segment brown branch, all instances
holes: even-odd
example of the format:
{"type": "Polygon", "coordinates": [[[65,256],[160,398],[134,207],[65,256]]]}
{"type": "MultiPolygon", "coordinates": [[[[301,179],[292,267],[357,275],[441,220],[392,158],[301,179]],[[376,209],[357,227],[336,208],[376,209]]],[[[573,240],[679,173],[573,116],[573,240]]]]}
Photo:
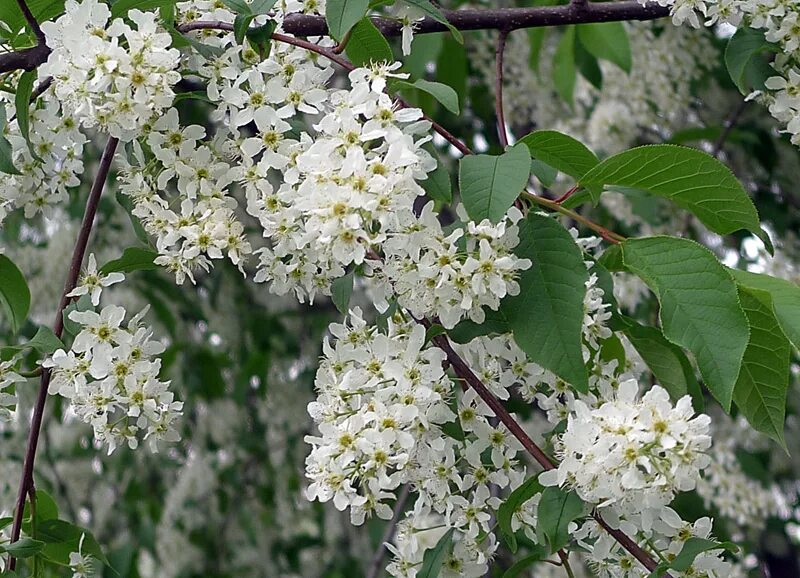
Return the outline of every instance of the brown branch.
{"type": "MultiPolygon", "coordinates": [[[[544,470],[551,470],[555,468],[554,463],[544,452],[528,435],[515,419],[495,396],[488,389],[460,356],[454,351],[446,335],[439,335],[433,338],[432,342],[444,352],[448,361],[456,374],[475,390],[478,395],[497,417],[540,465],[544,470]]],[[[634,541],[621,530],[610,527],[597,512],[593,512],[592,516],[603,529],[608,533],[646,568],[652,572],[658,565],[656,561],[634,541]]],[[[663,577],[670,578],[670,575],[665,573],[663,577]]],[[[421,322],[427,326],[429,322],[421,322]]]]}
{"type": "Polygon", "coordinates": [[[495,98],[496,118],[498,135],[501,147],[505,148],[509,145],[505,120],[503,102],[503,84],[504,76],[503,67],[504,52],[509,31],[507,30],[500,30],[496,45],[495,56],[496,71],[495,80],[495,98]]]}
{"type": "MultiPolygon", "coordinates": [[[[110,137],[103,152],[98,170],[88,198],[82,222],[73,252],[69,270],[53,325],[53,333],[60,339],[63,333],[63,314],[69,301],[68,295],[76,286],[101,197],[118,142],[116,138],[110,137]]],[[[25,503],[29,495],[35,495],[33,471],[34,465],[51,375],[51,370],[44,367],[33,412],[17,499],[12,530],[11,541],[15,542],[20,538],[25,503]]],[[[17,563],[12,556],[9,560],[9,567],[12,571],[17,563]]]]}
{"type": "Polygon", "coordinates": [[[41,45],[46,44],[45,36],[38,22],[32,13],[24,0],[17,0],[17,3],[24,17],[31,29],[37,39],[37,44],[41,45]]]}
{"type": "Polygon", "coordinates": [[[392,518],[388,523],[381,540],[380,544],[373,557],[364,578],[377,578],[380,572],[385,555],[387,550],[386,543],[390,542],[394,537],[397,525],[403,514],[404,507],[410,493],[410,489],[407,484],[401,491],[397,499],[394,509],[392,518]]]}
{"type": "MultiPolygon", "coordinates": [[[[636,0],[625,0],[618,2],[603,2],[583,4],[579,1],[564,5],[520,8],[468,9],[442,12],[450,25],[460,30],[502,30],[509,31],[526,28],[600,22],[640,20],[644,21],[662,18],[669,15],[669,8],[650,3],[643,6],[636,0]]],[[[21,69],[32,70],[47,60],[50,50],[44,42],[42,36],[37,47],[0,55],[0,73],[21,69]]],[[[301,37],[314,37],[328,35],[327,25],[324,16],[292,14],[285,18],[282,27],[284,32],[301,37]]],[[[427,16],[415,24],[415,33],[421,34],[446,31],[448,26],[427,16]]],[[[403,24],[386,18],[372,18],[373,22],[385,36],[400,36],[403,24]]],[[[181,25],[178,29],[183,32],[207,28],[228,29],[220,26],[209,26],[209,22],[197,21],[181,25]]],[[[231,31],[233,25],[225,24],[231,31]]]]}

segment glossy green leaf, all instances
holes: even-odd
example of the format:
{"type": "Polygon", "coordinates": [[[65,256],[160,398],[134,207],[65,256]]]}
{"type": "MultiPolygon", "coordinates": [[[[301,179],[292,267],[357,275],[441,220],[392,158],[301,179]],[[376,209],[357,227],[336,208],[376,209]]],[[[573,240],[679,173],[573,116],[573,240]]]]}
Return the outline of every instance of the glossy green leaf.
{"type": "Polygon", "coordinates": [[[547,549],[540,545],[534,545],[530,550],[532,553],[518,560],[502,574],[502,578],[517,578],[523,570],[527,569],[534,564],[545,559],[549,553],[547,549]]]}
{"type": "Polygon", "coordinates": [[[461,321],[452,329],[447,332],[449,337],[453,342],[464,344],[479,336],[490,335],[494,334],[501,335],[512,331],[510,323],[502,309],[496,312],[485,307],[485,319],[483,323],[479,324],[468,319],[461,321]]]}
{"type": "Polygon", "coordinates": [[[341,41],[350,29],[365,16],[369,7],[369,0],[327,0],[326,4],[325,15],[330,35],[336,40],[341,41]]]}
{"type": "Polygon", "coordinates": [[[234,35],[235,41],[239,44],[243,43],[250,25],[255,17],[251,15],[237,14],[234,21],[234,35]]]}
{"type": "Polygon", "coordinates": [[[595,154],[579,141],[565,134],[551,130],[538,130],[528,134],[519,141],[527,146],[532,157],[546,163],[559,171],[578,179],[600,162],[595,154]]]}
{"type": "Polygon", "coordinates": [[[452,546],[452,540],[454,529],[450,528],[439,540],[435,546],[431,549],[426,551],[424,555],[421,569],[417,574],[417,578],[436,578],[439,574],[443,564],[452,546]]]}
{"type": "Polygon", "coordinates": [[[580,178],[580,183],[586,186],[616,185],[641,189],[670,200],[693,214],[711,230],[720,234],[726,234],[743,229],[749,230],[760,237],[771,248],[768,236],[761,230],[758,214],[752,201],[740,183],[726,166],[710,155],[697,149],[672,145],[649,145],[628,150],[606,159],[580,178]]]}
{"type": "Polygon", "coordinates": [[[82,535],[85,535],[82,547],[82,552],[95,558],[107,565],[107,560],[101,548],[89,530],[75,525],[63,520],[51,519],[42,521],[37,529],[37,538],[46,543],[41,553],[48,559],[61,564],[68,564],[70,552],[77,552],[82,535]]]}
{"type": "Polygon", "coordinates": [[[583,515],[584,504],[574,492],[568,492],[558,487],[547,487],[543,492],[540,500],[537,514],[538,518],[538,530],[546,538],[551,553],[557,551],[567,545],[570,539],[568,528],[570,523],[583,515]]]}
{"type": "Polygon", "coordinates": [[[519,512],[524,504],[535,495],[541,493],[544,489],[536,477],[531,477],[512,492],[500,506],[497,513],[497,519],[501,534],[512,553],[517,552],[517,541],[512,528],[512,520],[514,515],[519,512]]]}
{"type": "Polygon", "coordinates": [[[574,25],[570,25],[565,30],[557,46],[553,63],[553,78],[554,86],[559,96],[571,106],[573,102],[575,85],[577,76],[577,70],[575,56],[575,40],[576,34],[574,25]]]}
{"type": "Polygon", "coordinates": [[[763,89],[765,81],[770,77],[776,75],[775,71],[769,64],[764,55],[770,52],[779,52],[777,46],[767,41],[762,30],[743,26],[737,30],[728,42],[725,52],[725,63],[730,76],[734,83],[742,94],[746,95],[755,90],[763,89]]]}
{"type": "Polygon", "coordinates": [[[346,316],[349,311],[349,303],[353,292],[354,274],[352,271],[345,275],[334,280],[331,285],[332,300],[338,311],[346,316]]]}
{"type": "Polygon", "coordinates": [[[138,270],[153,270],[159,268],[153,261],[158,257],[158,253],[149,249],[137,247],[129,247],[124,250],[123,255],[119,258],[108,262],[100,268],[99,273],[103,275],[113,272],[120,272],[127,273],[138,270]]]}
{"type": "MultiPolygon", "coordinates": [[[[64,11],[65,0],[26,0],[29,9],[38,22],[42,22],[54,18],[64,11]]],[[[13,35],[27,25],[26,21],[16,1],[2,1],[0,4],[0,19],[8,25],[13,35]]]]}
{"type": "Polygon", "coordinates": [[[53,332],[50,328],[41,325],[32,339],[24,345],[34,349],[43,354],[50,354],[59,349],[64,348],[64,345],[58,337],[53,332]]]}
{"type": "Polygon", "coordinates": [[[435,170],[428,174],[427,179],[419,182],[430,199],[446,204],[452,203],[452,185],[449,173],[440,163],[435,170]]]}
{"type": "Polygon", "coordinates": [[[800,349],[800,286],[790,281],[763,274],[759,274],[733,269],[728,270],[738,284],[747,288],[763,290],[770,294],[773,310],[785,335],[789,338],[796,348],[800,349]]]}
{"type": "Polygon", "coordinates": [[[4,255],[0,254],[0,307],[3,311],[3,315],[11,329],[12,333],[16,333],[26,320],[30,306],[30,292],[23,274],[11,260],[4,255]]]}
{"type": "Polygon", "coordinates": [[[16,558],[25,558],[30,557],[40,552],[46,544],[44,542],[27,537],[23,537],[16,541],[16,542],[0,545],[0,553],[7,553],[16,558]]]}
{"type": "Polygon", "coordinates": [[[419,79],[412,83],[403,81],[394,82],[395,86],[405,87],[422,91],[432,96],[449,111],[454,114],[460,114],[460,109],[458,96],[455,90],[446,84],[428,81],[423,79],[419,79]]]}
{"type": "Polygon", "coordinates": [[[499,156],[487,155],[471,155],[463,157],[459,164],[459,183],[461,198],[468,215],[472,220],[478,222],[486,218],[495,223],[501,220],[528,183],[530,172],[530,155],[526,146],[518,144],[499,156]]]}
{"type": "Polygon", "coordinates": [[[639,239],[629,239],[622,244],[622,256],[626,268],[640,277],[658,297],[660,304],[659,315],[664,335],[668,340],[689,350],[693,355],[707,387],[725,409],[730,410],[733,392],[749,337],[747,319],[740,305],[735,284],[726,270],[709,250],[693,241],[671,237],[652,237],[639,239]]]}
{"type": "Polygon", "coordinates": [[[580,42],[587,51],[598,59],[606,60],[615,64],[630,74],[632,63],[630,44],[625,26],[620,22],[607,22],[603,23],[594,23],[577,25],[577,35],[580,42]]]}
{"type": "Polygon", "coordinates": [[[386,40],[380,32],[368,18],[363,18],[351,29],[350,38],[346,46],[345,51],[350,60],[354,65],[359,67],[368,66],[373,62],[394,62],[394,57],[391,48],[386,40]]]}
{"type": "Polygon", "coordinates": [[[568,231],[552,218],[532,213],[520,224],[520,242],[515,251],[518,256],[530,259],[533,265],[519,276],[520,295],[504,298],[501,308],[513,331],[515,340],[532,361],[551,371],[582,392],[588,391],[588,378],[582,355],[582,338],[583,304],[588,276],[581,251],[568,231]]]}
{"type": "Polygon", "coordinates": [[[666,339],[659,329],[642,325],[630,318],[619,316],[624,323],[623,331],[626,336],[655,376],[656,382],[668,391],[672,399],[676,401],[691,391],[699,391],[699,386],[690,363],[681,349],[666,339]]]}
{"type": "Polygon", "coordinates": [[[36,71],[28,71],[21,75],[17,84],[15,98],[15,110],[17,123],[21,134],[24,138],[32,155],[36,158],[39,158],[30,140],[30,109],[32,92],[36,77],[36,71]]]}
{"type": "Polygon", "coordinates": [[[733,398],[737,406],[753,427],[769,436],[785,448],[784,431],[785,412],[789,382],[789,368],[791,353],[791,347],[774,314],[772,300],[769,293],[758,289],[747,289],[740,286],[739,291],[740,302],[749,322],[750,330],[750,340],[744,354],[742,368],[734,388],[733,398]]]}

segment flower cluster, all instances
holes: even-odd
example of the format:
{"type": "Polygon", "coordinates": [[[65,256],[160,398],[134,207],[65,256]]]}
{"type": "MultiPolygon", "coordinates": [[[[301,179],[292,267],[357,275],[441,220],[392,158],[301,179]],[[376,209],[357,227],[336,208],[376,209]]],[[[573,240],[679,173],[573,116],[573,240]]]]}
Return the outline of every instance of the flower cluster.
{"type": "MultiPolygon", "coordinates": [[[[0,173],[0,225],[11,210],[23,207],[25,218],[31,218],[40,212],[50,218],[53,214],[52,208],[68,199],[67,188],[80,184],[78,177],[83,171],[82,153],[87,138],[78,130],[78,123],[73,115],[67,113],[57,100],[49,96],[42,100],[42,105],[30,108],[29,131],[30,146],[21,132],[16,117],[2,127],[3,135],[11,146],[11,161],[18,174],[0,173]]],[[[15,116],[13,103],[0,99],[0,107],[4,107],[4,117],[10,119],[15,116]]]]}
{"type": "Polygon", "coordinates": [[[5,361],[0,361],[0,423],[12,421],[14,417],[17,399],[14,394],[8,391],[17,384],[25,381],[25,378],[19,374],[16,370],[18,360],[15,356],[10,359],[5,361]]]}
{"type": "Polygon", "coordinates": [[[396,296],[399,304],[409,310],[415,317],[436,316],[445,328],[451,328],[466,316],[481,324],[485,318],[484,306],[497,311],[501,299],[507,295],[516,295],[520,292],[516,279],[520,272],[532,266],[530,260],[517,257],[511,250],[519,243],[517,222],[522,218],[521,212],[512,206],[505,218],[495,225],[487,220],[478,223],[468,222],[464,228],[457,228],[446,236],[433,208],[433,203],[427,203],[419,218],[409,213],[401,229],[383,243],[385,259],[378,277],[383,280],[386,294],[396,296]]]}
{"type": "Polygon", "coordinates": [[[779,0],[713,0],[658,0],[659,5],[671,7],[673,22],[677,25],[688,22],[693,27],[699,27],[703,18],[707,26],[718,22],[762,31],[766,40],[775,44],[777,56],[772,64],[776,74],[765,81],[765,92],[758,90],[752,93],[748,98],[757,98],[769,107],[770,113],[785,126],[793,144],[800,145],[800,99],[797,95],[800,90],[800,28],[797,23],[800,12],[796,3],[779,0]]]}
{"type": "Polygon", "coordinates": [[[580,497],[589,503],[605,506],[613,505],[616,512],[630,515],[641,514],[644,520],[655,518],[678,492],[691,490],[695,487],[701,471],[711,462],[707,452],[712,440],[708,434],[710,418],[704,415],[694,416],[690,396],[685,396],[673,407],[666,390],[656,385],[637,401],[638,385],[633,379],[621,383],[615,399],[607,401],[594,410],[578,399],[574,404],[574,414],[570,415],[565,433],[559,437],[558,448],[561,461],[558,469],[542,474],[542,482],[551,485],[566,485],[575,489],[580,497]]]}
{"type": "Polygon", "coordinates": [[[52,50],[47,62],[38,70],[41,78],[52,76],[56,96],[66,111],[76,117],[84,127],[95,126],[124,141],[132,140],[153,117],[172,104],[174,93],[171,87],[181,78],[176,69],[179,61],[179,51],[171,47],[171,36],[158,26],[158,12],[144,12],[135,9],[128,12],[127,16],[135,25],[134,29],[121,19],[115,19],[109,24],[111,12],[107,5],[97,0],[67,0],[65,14],[53,22],[44,22],[42,27],[48,45],[52,50]]]}
{"type": "Polygon", "coordinates": [[[137,448],[139,441],[137,434],[142,431],[152,450],[157,451],[159,441],[175,441],[179,439],[174,422],[181,414],[182,402],[175,401],[168,382],[159,380],[161,362],[156,356],[164,351],[164,345],[152,339],[152,331],[140,323],[146,309],[123,325],[126,311],[121,307],[109,304],[98,313],[92,310],[71,312],[68,319],[82,326],[69,351],[60,349],[42,364],[52,370],[49,393],[61,395],[70,400],[72,409],[78,418],[92,425],[96,441],[107,445],[110,454],[119,445],[126,442],[130,448],[137,448]]]}

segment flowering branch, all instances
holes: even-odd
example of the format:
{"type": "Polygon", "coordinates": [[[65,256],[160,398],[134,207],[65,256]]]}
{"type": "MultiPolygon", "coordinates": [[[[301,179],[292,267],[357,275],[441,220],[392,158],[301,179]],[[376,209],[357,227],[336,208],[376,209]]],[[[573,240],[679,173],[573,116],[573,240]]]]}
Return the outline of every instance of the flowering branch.
{"type": "MultiPolygon", "coordinates": [[[[82,222],[73,252],[69,270],[53,325],[53,333],[60,338],[63,332],[63,313],[71,299],[67,295],[76,287],[88,243],[103,190],[118,143],[116,138],[111,137],[107,142],[101,158],[99,167],[88,198],[82,222]]],[[[29,495],[34,500],[35,490],[33,474],[34,465],[51,375],[50,369],[44,367],[42,374],[38,393],[33,412],[24,460],[23,471],[20,481],[12,530],[11,541],[16,542],[20,536],[25,504],[29,495]]],[[[16,565],[16,558],[10,557],[9,566],[12,571],[16,565]]]]}
{"type": "MultiPolygon", "coordinates": [[[[555,6],[521,8],[467,9],[442,12],[450,25],[459,30],[503,30],[507,32],[518,29],[549,26],[601,22],[638,20],[643,21],[656,19],[668,16],[669,8],[650,3],[642,6],[637,0],[625,0],[621,2],[577,3],[555,6]]],[[[0,73],[21,69],[32,70],[46,61],[51,51],[44,41],[44,35],[26,6],[22,11],[31,17],[29,21],[38,41],[37,46],[16,52],[0,55],[0,73]]],[[[295,36],[322,36],[328,34],[325,16],[293,14],[287,16],[282,25],[284,31],[295,36]]],[[[385,36],[399,36],[402,31],[402,23],[386,18],[372,18],[373,22],[385,36]]],[[[447,25],[427,17],[415,24],[415,33],[429,33],[447,31],[447,25]]],[[[214,28],[232,31],[233,25],[221,22],[212,27],[210,22],[196,21],[185,24],[177,28],[182,32],[200,29],[214,28]]],[[[22,8],[25,0],[18,0],[22,8]]]]}
{"type": "MultiPolygon", "coordinates": [[[[456,353],[445,335],[440,335],[433,338],[432,342],[444,352],[455,373],[469,385],[522,445],[525,449],[540,465],[545,470],[555,469],[554,463],[530,437],[502,404],[488,389],[460,356],[456,353]]],[[[599,513],[593,511],[592,516],[602,528],[612,536],[649,571],[654,571],[658,564],[653,558],[625,533],[608,525],[599,513]]],[[[668,573],[661,575],[670,578],[668,573]]]]}

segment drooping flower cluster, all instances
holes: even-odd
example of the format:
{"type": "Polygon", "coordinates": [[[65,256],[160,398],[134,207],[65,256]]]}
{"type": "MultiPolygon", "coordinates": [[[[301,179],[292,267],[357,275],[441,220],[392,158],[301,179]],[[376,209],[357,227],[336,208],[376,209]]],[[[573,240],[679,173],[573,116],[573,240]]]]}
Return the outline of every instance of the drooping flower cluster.
{"type": "Polygon", "coordinates": [[[50,96],[43,98],[41,106],[30,106],[29,131],[30,147],[21,132],[15,116],[15,108],[12,103],[0,98],[0,106],[4,107],[5,118],[12,119],[2,127],[3,135],[11,146],[11,162],[18,174],[0,173],[0,225],[9,212],[17,208],[23,208],[25,217],[29,219],[40,213],[49,217],[53,215],[52,208],[64,202],[68,197],[67,189],[79,184],[78,176],[83,172],[82,152],[87,138],[79,131],[77,119],[65,111],[56,99],[50,96]]]}
{"type": "Polygon", "coordinates": [[[665,389],[654,385],[641,399],[637,401],[638,385],[634,380],[621,383],[616,397],[593,410],[580,400],[574,403],[574,414],[570,415],[565,433],[559,438],[558,447],[561,462],[557,469],[543,474],[542,482],[552,485],[566,485],[575,489],[580,497],[589,503],[605,506],[613,505],[616,512],[630,515],[639,514],[646,520],[656,518],[663,507],[670,503],[676,493],[693,489],[702,470],[711,462],[707,452],[711,442],[709,431],[710,418],[704,415],[694,416],[690,396],[683,397],[673,406],[665,389]]]}
{"type": "Polygon", "coordinates": [[[156,356],[164,351],[164,345],[152,339],[152,330],[140,324],[146,310],[133,317],[123,326],[126,311],[117,305],[108,305],[98,313],[92,310],[71,312],[68,319],[82,326],[69,351],[59,349],[42,365],[53,369],[49,392],[69,399],[76,417],[93,426],[96,441],[108,446],[109,454],[119,445],[126,443],[133,449],[139,445],[138,434],[143,433],[153,451],[158,451],[158,441],[175,441],[179,439],[174,422],[181,414],[182,402],[175,401],[168,383],[159,379],[161,361],[156,356]]]}
{"type": "Polygon", "coordinates": [[[65,14],[53,22],[42,23],[42,29],[52,51],[47,62],[39,68],[40,79],[52,76],[55,94],[68,114],[74,114],[82,126],[89,127],[95,126],[124,141],[132,140],[152,118],[171,105],[175,95],[171,87],[181,79],[176,69],[179,61],[179,51],[170,47],[172,41],[170,35],[158,25],[158,12],[143,12],[136,9],[128,11],[127,16],[135,25],[134,29],[118,17],[109,23],[111,13],[107,4],[93,0],[66,0],[65,14]]]}
{"type": "Polygon", "coordinates": [[[776,0],[657,0],[661,6],[670,6],[674,24],[679,25],[687,22],[695,28],[700,27],[702,16],[707,26],[719,22],[742,28],[749,28],[762,31],[766,40],[775,44],[777,55],[771,65],[776,74],[765,80],[765,91],[756,90],[747,98],[757,98],[767,105],[771,114],[785,126],[793,144],[800,145],[800,99],[798,95],[800,88],[800,27],[798,23],[800,8],[795,2],[776,0]]]}

